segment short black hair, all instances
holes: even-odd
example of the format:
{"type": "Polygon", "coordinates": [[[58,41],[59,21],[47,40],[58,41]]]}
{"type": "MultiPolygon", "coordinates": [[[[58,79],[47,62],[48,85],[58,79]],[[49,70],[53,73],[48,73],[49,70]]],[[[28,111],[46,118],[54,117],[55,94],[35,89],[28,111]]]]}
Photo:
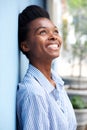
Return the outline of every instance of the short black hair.
{"type": "Polygon", "coordinates": [[[22,42],[26,40],[26,38],[28,30],[28,25],[29,23],[37,18],[43,17],[46,18],[50,19],[50,17],[47,11],[43,8],[39,6],[35,5],[31,5],[27,7],[19,14],[18,23],[18,37],[19,47],[22,52],[26,55],[25,52],[24,53],[21,49],[21,45],[20,47],[21,43],[22,42]]]}

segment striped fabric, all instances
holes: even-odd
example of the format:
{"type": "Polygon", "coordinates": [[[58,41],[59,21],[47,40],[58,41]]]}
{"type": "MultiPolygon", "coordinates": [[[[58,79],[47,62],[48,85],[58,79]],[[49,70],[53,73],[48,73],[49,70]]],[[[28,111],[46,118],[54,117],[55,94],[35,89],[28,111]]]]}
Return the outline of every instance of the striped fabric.
{"type": "Polygon", "coordinates": [[[76,130],[76,121],[74,112],[71,104],[65,90],[63,86],[64,84],[60,77],[53,71],[52,72],[52,78],[55,82],[56,83],[56,87],[55,89],[52,85],[42,73],[36,68],[30,64],[29,63],[29,67],[25,76],[22,82],[20,84],[19,82],[17,93],[17,113],[19,130],[76,130]]]}

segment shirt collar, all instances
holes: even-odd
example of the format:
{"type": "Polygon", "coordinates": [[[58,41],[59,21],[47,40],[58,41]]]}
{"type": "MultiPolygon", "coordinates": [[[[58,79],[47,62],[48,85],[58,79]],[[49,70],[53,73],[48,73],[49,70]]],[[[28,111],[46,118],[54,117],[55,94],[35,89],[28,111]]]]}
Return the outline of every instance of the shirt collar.
{"type": "MultiPolygon", "coordinates": [[[[35,67],[33,65],[29,64],[28,73],[32,75],[39,83],[48,93],[50,93],[55,89],[49,81],[40,70],[39,70],[35,67]]],[[[55,81],[57,85],[57,89],[59,89],[59,86],[63,86],[63,82],[59,77],[58,79],[58,75],[57,77],[53,71],[52,72],[52,77],[54,81],[55,81]]]]}
{"type": "Polygon", "coordinates": [[[59,90],[63,88],[64,84],[64,82],[58,74],[53,70],[52,71],[52,77],[53,79],[56,83],[56,89],[59,90]]]}

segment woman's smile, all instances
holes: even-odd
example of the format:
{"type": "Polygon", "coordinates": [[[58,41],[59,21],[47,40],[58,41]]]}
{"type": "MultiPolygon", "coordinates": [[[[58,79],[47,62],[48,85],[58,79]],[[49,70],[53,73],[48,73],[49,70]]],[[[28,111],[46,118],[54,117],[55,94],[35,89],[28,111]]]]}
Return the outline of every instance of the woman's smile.
{"type": "Polygon", "coordinates": [[[54,51],[59,50],[59,45],[55,43],[56,44],[50,44],[46,47],[49,49],[54,51]]]}

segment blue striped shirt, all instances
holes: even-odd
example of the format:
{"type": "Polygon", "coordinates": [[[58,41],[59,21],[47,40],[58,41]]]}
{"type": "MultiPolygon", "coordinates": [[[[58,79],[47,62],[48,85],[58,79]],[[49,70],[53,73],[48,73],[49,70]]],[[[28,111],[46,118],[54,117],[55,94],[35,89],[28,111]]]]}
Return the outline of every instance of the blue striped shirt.
{"type": "Polygon", "coordinates": [[[76,120],[74,112],[72,106],[64,88],[64,83],[60,77],[53,71],[52,72],[52,78],[55,82],[56,83],[56,87],[55,89],[52,85],[42,73],[36,68],[30,64],[26,74],[22,82],[20,84],[19,82],[17,93],[17,113],[19,130],[76,130],[76,120]]]}

